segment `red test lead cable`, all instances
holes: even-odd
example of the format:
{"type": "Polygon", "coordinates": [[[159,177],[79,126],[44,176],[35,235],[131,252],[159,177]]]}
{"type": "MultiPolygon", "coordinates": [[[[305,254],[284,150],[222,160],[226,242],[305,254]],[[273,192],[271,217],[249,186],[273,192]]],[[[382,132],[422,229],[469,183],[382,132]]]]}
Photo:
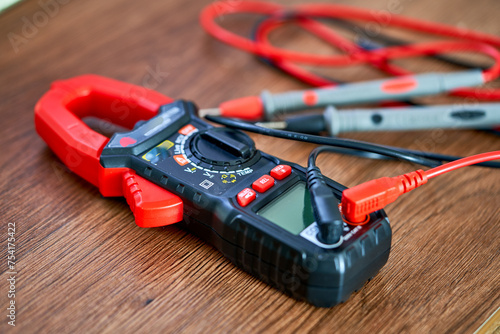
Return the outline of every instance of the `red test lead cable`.
{"type": "Polygon", "coordinates": [[[374,82],[368,87],[351,87],[357,91],[355,101],[346,100],[346,96],[353,95],[345,89],[351,85],[340,86],[342,91],[336,92],[330,87],[324,95],[331,96],[337,93],[342,99],[322,99],[321,89],[272,95],[266,92],[260,97],[250,97],[225,102],[217,109],[208,109],[205,113],[252,120],[263,118],[271,119],[277,112],[286,112],[305,108],[320,107],[326,104],[343,105],[355,102],[377,102],[385,100],[399,100],[414,96],[428,95],[449,92],[454,95],[482,100],[500,99],[500,89],[473,89],[464,87],[476,86],[495,79],[500,75],[500,38],[494,36],[465,29],[412,19],[392,14],[384,20],[378,14],[371,11],[353,7],[331,4],[310,4],[287,7],[271,3],[255,1],[246,1],[231,3],[221,1],[210,4],[201,12],[200,21],[206,31],[216,38],[232,46],[269,59],[286,68],[302,80],[318,86],[325,86],[327,82],[295,65],[295,63],[323,66],[349,66],[367,64],[375,67],[391,75],[407,75],[412,73],[389,62],[393,60],[411,57],[434,55],[453,52],[478,52],[493,58],[496,64],[481,73],[480,79],[469,70],[472,74],[460,78],[452,77],[444,84],[434,89],[421,90],[420,75],[414,75],[393,83],[395,79],[387,81],[388,87],[401,87],[399,91],[385,89],[383,81],[374,82]],[[371,50],[364,50],[337,34],[327,26],[311,18],[332,18],[363,21],[411,30],[418,32],[446,38],[445,40],[382,48],[371,50]],[[266,38],[271,32],[287,23],[295,23],[345,53],[338,55],[319,55],[287,50],[273,46],[266,38]],[[248,13],[269,16],[259,27],[255,41],[240,36],[222,28],[214,20],[220,16],[238,13],[248,13]],[[359,93],[367,95],[364,99],[359,93]],[[456,84],[449,85],[449,81],[456,84]]]}
{"type": "Polygon", "coordinates": [[[394,177],[385,177],[366,182],[351,188],[344,190],[342,196],[342,212],[348,222],[354,225],[360,225],[364,223],[367,215],[375,211],[382,209],[388,204],[394,202],[399,196],[416,188],[426,183],[429,179],[460,168],[483,162],[500,159],[500,151],[493,151],[468,157],[444,164],[426,171],[419,170],[394,177]]]}

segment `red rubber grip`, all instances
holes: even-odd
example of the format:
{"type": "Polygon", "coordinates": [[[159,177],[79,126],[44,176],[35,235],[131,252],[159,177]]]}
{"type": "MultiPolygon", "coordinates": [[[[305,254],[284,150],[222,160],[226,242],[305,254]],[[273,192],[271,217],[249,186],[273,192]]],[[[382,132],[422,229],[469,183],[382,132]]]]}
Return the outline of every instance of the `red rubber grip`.
{"type": "Polygon", "coordinates": [[[423,170],[419,170],[394,177],[385,177],[369,181],[343,191],[342,198],[342,212],[349,223],[356,225],[361,225],[367,222],[367,215],[377,210],[383,209],[386,205],[395,201],[399,196],[427,183],[428,178],[426,174],[423,170]]]}

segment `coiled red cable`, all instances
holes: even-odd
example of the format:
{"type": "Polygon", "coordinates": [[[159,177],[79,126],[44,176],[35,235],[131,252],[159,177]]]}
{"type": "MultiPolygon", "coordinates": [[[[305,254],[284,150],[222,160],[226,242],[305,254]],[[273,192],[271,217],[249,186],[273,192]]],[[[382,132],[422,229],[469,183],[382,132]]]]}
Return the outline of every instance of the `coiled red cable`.
{"type": "MultiPolygon", "coordinates": [[[[316,86],[332,85],[331,82],[300,67],[296,64],[305,64],[321,66],[349,66],[365,64],[373,66],[391,75],[406,75],[412,72],[390,63],[393,60],[405,58],[459,52],[478,52],[488,56],[494,60],[494,65],[483,72],[485,81],[492,81],[500,76],[500,37],[465,29],[413,19],[386,12],[378,12],[337,4],[307,4],[288,7],[268,2],[252,1],[217,1],[205,7],[200,16],[201,23],[205,30],[216,38],[234,47],[272,60],[300,79],[316,86]],[[408,45],[387,47],[373,50],[365,50],[338,34],[329,27],[311,18],[335,18],[377,23],[386,26],[396,27],[446,38],[440,41],[416,43],[408,45]],[[273,30],[291,23],[295,24],[317,36],[344,53],[339,55],[320,55],[293,51],[273,46],[267,37],[273,30]],[[256,36],[256,41],[240,36],[221,27],[215,21],[218,17],[239,13],[248,13],[268,16],[267,20],[260,24],[256,36]]],[[[453,95],[483,100],[493,100],[500,99],[500,89],[490,89],[464,88],[452,91],[453,95]]]]}

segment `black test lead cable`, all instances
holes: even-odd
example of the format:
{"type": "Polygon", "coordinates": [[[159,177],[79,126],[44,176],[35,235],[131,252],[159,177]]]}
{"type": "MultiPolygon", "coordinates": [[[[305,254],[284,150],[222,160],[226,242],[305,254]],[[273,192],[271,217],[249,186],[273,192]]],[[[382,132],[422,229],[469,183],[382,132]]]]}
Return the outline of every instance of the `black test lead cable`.
{"type": "MultiPolygon", "coordinates": [[[[205,115],[206,119],[215,123],[234,128],[264,135],[268,136],[281,138],[337,147],[339,149],[333,149],[336,153],[353,155],[366,158],[375,159],[391,159],[402,160],[431,167],[440,165],[444,162],[449,162],[461,159],[464,157],[408,149],[353,140],[334,137],[325,137],[263,127],[239,120],[217,116],[205,115]]],[[[476,164],[475,166],[494,168],[500,168],[500,162],[489,161],[476,164]]]]}
{"type": "Polygon", "coordinates": [[[280,130],[271,129],[257,126],[253,124],[238,120],[216,116],[206,115],[205,118],[210,121],[232,128],[235,128],[269,136],[306,142],[357,150],[374,153],[385,156],[418,164],[429,167],[435,167],[441,164],[433,160],[406,152],[401,151],[375,144],[355,140],[318,136],[280,130]]]}

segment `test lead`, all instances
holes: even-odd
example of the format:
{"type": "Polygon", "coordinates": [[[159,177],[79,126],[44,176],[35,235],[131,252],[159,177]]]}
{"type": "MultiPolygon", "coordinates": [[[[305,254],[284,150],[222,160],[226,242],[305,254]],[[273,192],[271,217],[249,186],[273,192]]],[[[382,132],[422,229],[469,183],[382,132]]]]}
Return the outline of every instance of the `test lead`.
{"type": "Polygon", "coordinates": [[[333,4],[310,4],[287,6],[261,1],[244,1],[233,5],[230,11],[221,11],[220,7],[224,2],[215,2],[205,7],[200,16],[200,23],[209,34],[227,44],[271,61],[274,65],[302,81],[321,88],[278,94],[262,93],[260,97],[255,96],[243,99],[232,100],[220,106],[220,115],[226,117],[236,117],[248,120],[266,119],[271,120],[277,114],[309,108],[324,107],[331,104],[337,106],[355,103],[371,103],[386,100],[407,101],[410,97],[443,93],[482,100],[492,100],[500,98],[500,90],[488,88],[465,88],[479,85],[494,80],[500,76],[500,38],[471,30],[409,18],[393,14],[387,26],[443,38],[443,40],[416,43],[398,42],[388,47],[372,47],[366,49],[352,41],[340,37],[320,21],[329,19],[346,20],[360,22],[375,23],[379,20],[369,11],[348,6],[333,4]],[[472,52],[482,54],[494,60],[493,65],[478,69],[476,64],[460,63],[459,66],[473,66],[477,69],[452,73],[438,73],[414,74],[410,71],[397,65],[398,60],[414,57],[439,56],[458,52],[472,52]],[[295,23],[333,47],[343,51],[339,54],[318,54],[295,51],[278,47],[272,44],[269,39],[269,34],[288,23],[295,23]],[[347,84],[340,84],[322,76],[314,74],[299,65],[308,65],[326,67],[343,67],[368,65],[397,78],[347,84]],[[220,26],[217,19],[223,16],[242,13],[249,14],[266,15],[265,19],[260,21],[251,38],[243,37],[220,26]]]}
{"type": "Polygon", "coordinates": [[[325,118],[323,114],[307,114],[305,115],[293,116],[289,117],[282,121],[260,122],[255,123],[255,125],[273,129],[285,130],[290,131],[311,134],[318,134],[322,132],[328,130],[325,122],[325,118]]]}
{"type": "MultiPolygon", "coordinates": [[[[290,131],[273,129],[264,127],[238,120],[216,116],[207,116],[206,119],[212,122],[228,127],[242,130],[269,136],[306,142],[322,145],[332,146],[338,148],[342,148],[341,152],[352,154],[353,150],[370,154],[369,157],[396,159],[419,164],[425,166],[434,167],[439,165],[444,162],[456,161],[464,157],[408,149],[384,145],[380,145],[348,139],[332,137],[328,137],[305,134],[290,131]]],[[[488,160],[476,163],[477,166],[493,168],[500,168],[500,162],[488,160]]]]}
{"type": "Polygon", "coordinates": [[[352,109],[338,110],[332,106],[327,107],[323,114],[292,116],[282,121],[272,122],[259,122],[255,124],[268,128],[314,134],[327,130],[330,136],[334,136],[340,133],[366,131],[387,131],[410,130],[419,130],[440,128],[467,129],[491,129],[500,124],[500,103],[484,103],[469,106],[461,105],[421,106],[362,109],[352,109]]]}
{"type": "Polygon", "coordinates": [[[355,224],[359,224],[363,222],[368,214],[384,208],[388,204],[394,202],[399,196],[412,190],[426,183],[429,179],[460,168],[488,161],[496,160],[500,159],[500,151],[492,151],[456,160],[431,169],[426,171],[419,170],[394,177],[385,177],[366,182],[343,191],[341,203],[342,205],[342,211],[347,220],[355,224]]]}
{"type": "Polygon", "coordinates": [[[469,70],[460,72],[444,73],[427,73],[388,79],[370,81],[298,91],[293,91],[276,94],[272,94],[267,91],[262,92],[261,96],[252,96],[231,100],[220,104],[219,108],[211,109],[201,109],[199,114],[204,116],[210,114],[215,116],[232,117],[248,120],[271,120],[277,115],[290,113],[299,110],[323,107],[330,105],[340,106],[358,103],[373,103],[388,100],[406,100],[412,97],[438,94],[460,88],[480,85],[486,82],[484,73],[480,70],[469,70]]]}
{"type": "Polygon", "coordinates": [[[332,148],[327,146],[321,146],[316,148],[310,153],[307,171],[307,186],[310,193],[313,212],[319,231],[318,236],[318,240],[323,243],[329,245],[339,245],[342,241],[343,222],[341,214],[339,210],[339,203],[332,190],[327,184],[324,177],[315,162],[318,155],[322,152],[332,150],[332,148]]]}

